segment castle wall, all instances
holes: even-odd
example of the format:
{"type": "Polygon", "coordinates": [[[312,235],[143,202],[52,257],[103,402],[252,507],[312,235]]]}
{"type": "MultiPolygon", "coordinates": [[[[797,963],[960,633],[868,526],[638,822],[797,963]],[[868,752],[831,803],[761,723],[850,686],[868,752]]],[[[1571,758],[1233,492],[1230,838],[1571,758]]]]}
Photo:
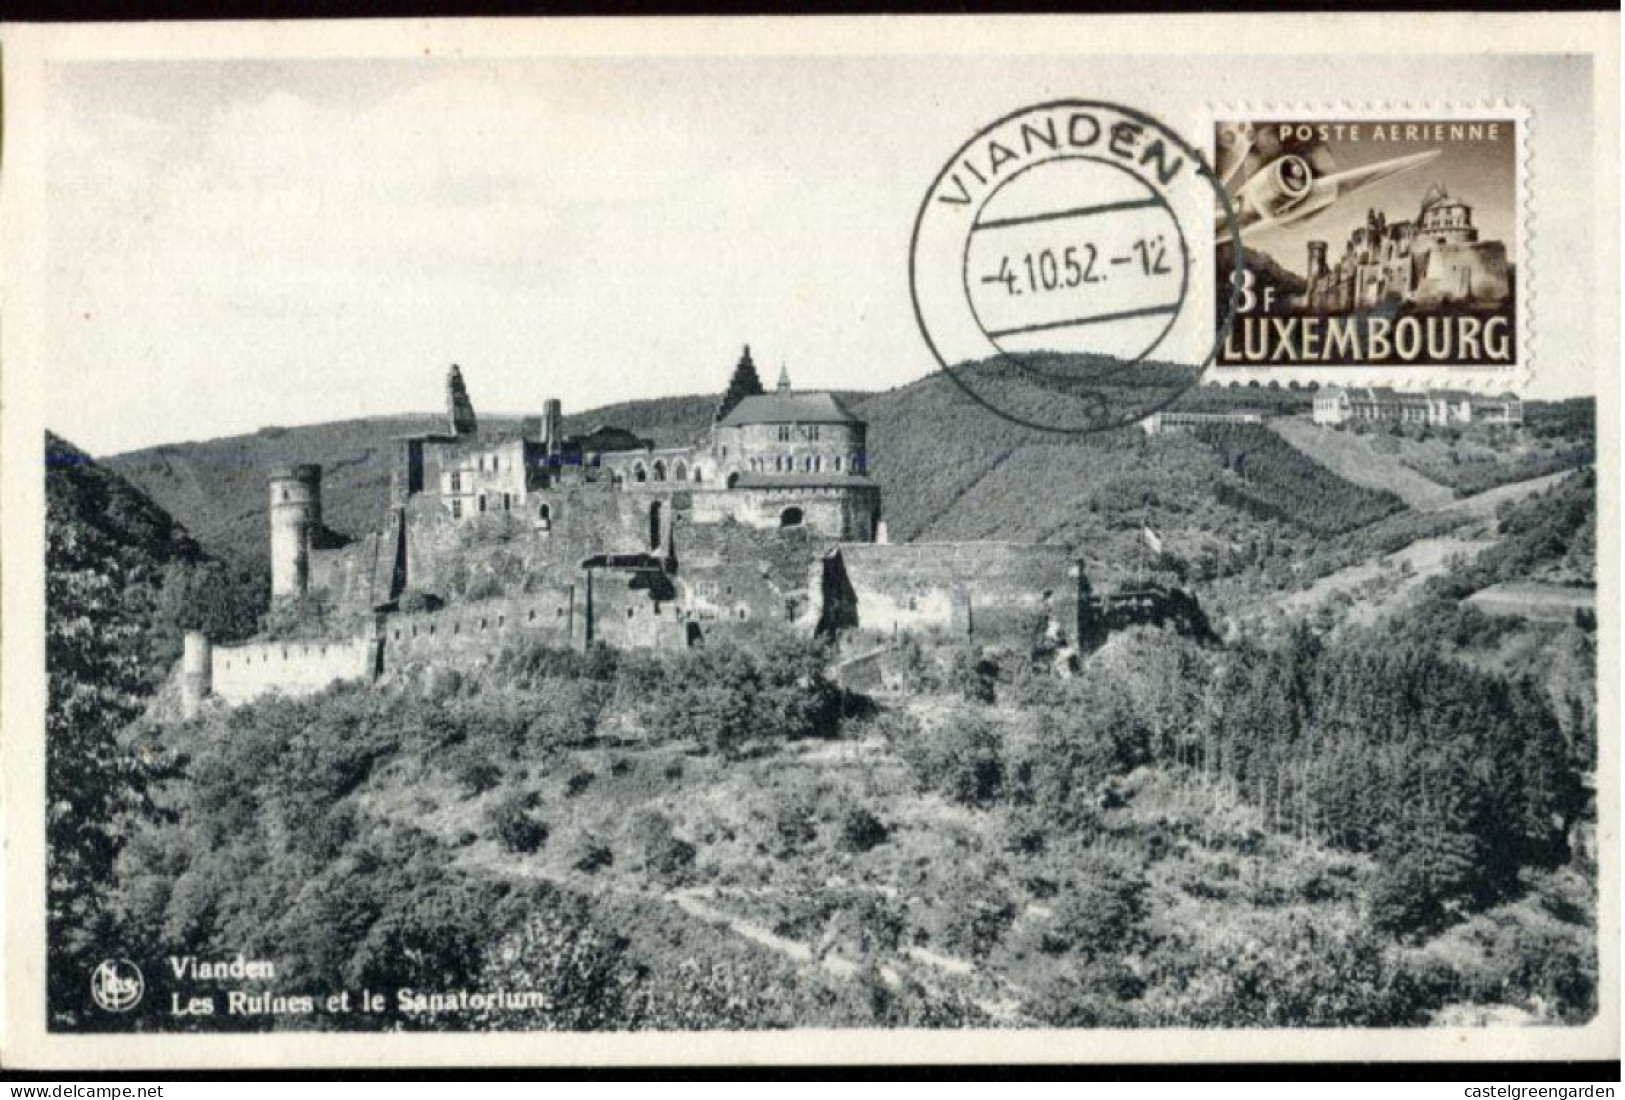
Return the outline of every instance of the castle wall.
{"type": "Polygon", "coordinates": [[[584,560],[597,554],[647,554],[663,541],[674,517],[686,513],[690,495],[685,491],[617,493],[602,485],[558,486],[533,493],[525,514],[465,521],[451,521],[433,501],[414,501],[407,513],[406,587],[444,595],[450,594],[453,571],[478,573],[500,555],[518,563],[537,584],[557,586],[572,583],[584,560]],[[653,519],[658,504],[658,525],[653,519]]]}
{"type": "Polygon", "coordinates": [[[374,533],[363,537],[340,548],[328,550],[309,550],[308,555],[309,591],[324,593],[337,608],[369,610],[377,603],[388,602],[387,588],[382,594],[375,594],[380,555],[386,555],[387,536],[374,533]]]}
{"type": "Polygon", "coordinates": [[[213,694],[233,705],[245,702],[274,689],[288,695],[314,694],[337,681],[370,680],[377,663],[372,638],[363,636],[343,640],[268,642],[213,648],[211,675],[213,694]]]}
{"type": "Polygon", "coordinates": [[[435,445],[434,485],[443,507],[449,515],[460,518],[495,512],[524,511],[529,487],[540,479],[541,471],[534,468],[537,448],[517,436],[500,440],[435,445]]]}
{"type": "Polygon", "coordinates": [[[608,469],[620,488],[658,491],[674,488],[674,484],[704,484],[715,480],[714,473],[715,465],[703,449],[694,447],[672,447],[606,454],[600,457],[601,468],[608,469]]]}
{"type": "Polygon", "coordinates": [[[633,576],[617,570],[597,570],[593,580],[591,627],[593,641],[619,648],[681,648],[688,644],[688,627],[689,615],[674,596],[662,599],[659,594],[637,587],[633,576]]]}
{"type": "Polygon", "coordinates": [[[731,495],[734,499],[735,517],[740,523],[759,528],[771,529],[787,525],[784,514],[793,510],[801,512],[800,524],[835,538],[846,536],[849,513],[847,494],[842,490],[827,488],[737,489],[731,495]]]}
{"type": "Polygon", "coordinates": [[[1428,253],[1423,276],[1416,289],[1416,301],[1429,304],[1447,300],[1458,301],[1469,297],[1476,302],[1504,302],[1511,294],[1510,278],[1504,245],[1498,242],[1483,243],[1448,243],[1436,246],[1428,253]]]}
{"type": "Polygon", "coordinates": [[[876,545],[844,544],[839,547],[839,577],[826,568],[823,600],[838,624],[876,632],[918,631],[990,637],[1020,633],[1050,618],[1068,640],[1077,637],[1080,570],[1065,548],[1000,543],[876,545]],[[847,605],[849,622],[838,622],[842,605],[847,605]]]}
{"type": "Polygon", "coordinates": [[[673,578],[683,605],[702,626],[727,624],[736,630],[746,624],[776,625],[810,633],[818,621],[818,585],[809,583],[809,565],[816,564],[837,542],[809,528],[764,531],[729,522],[708,526],[696,525],[680,529],[673,542],[678,568],[673,578]]]}
{"type": "Polygon", "coordinates": [[[724,472],[764,473],[864,473],[866,459],[866,425],[860,422],[783,425],[775,423],[756,423],[716,427],[714,449],[718,463],[724,472]],[[780,438],[780,429],[788,427],[788,439],[780,438]]]}
{"type": "Polygon", "coordinates": [[[712,524],[730,520],[756,529],[769,530],[786,526],[786,513],[793,509],[800,511],[799,524],[829,539],[866,542],[873,539],[878,508],[878,489],[870,484],[848,486],[801,486],[737,488],[727,492],[697,493],[694,497],[693,520],[694,524],[712,524]]]}
{"type": "Polygon", "coordinates": [[[385,671],[396,669],[403,662],[421,660],[467,665],[485,660],[519,635],[537,637],[562,648],[579,642],[582,629],[581,593],[574,586],[563,586],[519,597],[484,600],[431,612],[394,614],[383,621],[381,630],[385,671]]]}

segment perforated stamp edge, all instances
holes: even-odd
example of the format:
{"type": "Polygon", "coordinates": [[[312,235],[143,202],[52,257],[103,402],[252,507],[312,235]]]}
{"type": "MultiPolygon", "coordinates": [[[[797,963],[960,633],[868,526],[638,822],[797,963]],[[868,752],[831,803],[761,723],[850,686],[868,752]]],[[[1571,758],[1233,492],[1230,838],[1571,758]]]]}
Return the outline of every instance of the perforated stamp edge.
{"type": "MultiPolygon", "coordinates": [[[[1528,105],[1501,98],[1447,102],[1318,100],[1210,101],[1187,119],[1191,135],[1213,164],[1217,123],[1234,120],[1349,121],[1507,121],[1514,124],[1514,239],[1516,274],[1514,305],[1516,328],[1514,361],[1506,365],[1458,366],[1429,365],[1401,366],[1375,364],[1335,366],[1269,365],[1246,366],[1213,364],[1205,370],[1197,385],[1250,385],[1359,387],[1378,386],[1407,390],[1448,388],[1486,394],[1525,393],[1536,377],[1536,307],[1541,256],[1532,244],[1538,209],[1534,193],[1537,179],[1532,162],[1532,134],[1537,123],[1528,105]]],[[[1215,241],[1202,254],[1211,279],[1218,278],[1215,241]]]]}

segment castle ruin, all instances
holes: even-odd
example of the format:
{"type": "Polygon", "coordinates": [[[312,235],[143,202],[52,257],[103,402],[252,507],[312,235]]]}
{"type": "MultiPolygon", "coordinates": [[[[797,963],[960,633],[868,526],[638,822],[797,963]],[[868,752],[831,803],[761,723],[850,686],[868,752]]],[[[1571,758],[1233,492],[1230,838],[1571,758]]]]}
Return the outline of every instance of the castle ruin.
{"type": "Polygon", "coordinates": [[[1389,222],[1381,211],[1368,210],[1365,224],[1353,231],[1335,265],[1328,263],[1327,241],[1310,241],[1307,246],[1308,272],[1303,306],[1311,312],[1345,313],[1396,302],[1427,308],[1448,304],[1486,310],[1503,308],[1511,299],[1511,273],[1504,242],[1480,240],[1469,205],[1452,197],[1438,184],[1426,193],[1414,220],[1389,222]]]}
{"type": "Polygon", "coordinates": [[[210,695],[232,705],[272,690],[299,695],[341,680],[371,680],[412,659],[477,666],[519,634],[561,646],[686,647],[713,635],[746,636],[774,630],[838,637],[916,635],[983,639],[1044,636],[1059,645],[1076,644],[1101,621],[1079,563],[1062,547],[991,543],[889,545],[884,537],[879,486],[868,476],[867,424],[832,393],[795,391],[783,371],[773,392],[763,392],[747,346],[708,431],[689,445],[664,447],[608,424],[567,436],[557,399],[513,431],[481,430],[460,368],[447,374],[447,431],[394,440],[388,505],[379,531],[346,541],[323,527],[321,468],[306,464],[275,470],[269,479],[273,607],[320,601],[329,622],[364,624],[300,640],[266,639],[228,648],[198,635],[187,638],[181,679],[184,711],[194,714],[210,695]]]}

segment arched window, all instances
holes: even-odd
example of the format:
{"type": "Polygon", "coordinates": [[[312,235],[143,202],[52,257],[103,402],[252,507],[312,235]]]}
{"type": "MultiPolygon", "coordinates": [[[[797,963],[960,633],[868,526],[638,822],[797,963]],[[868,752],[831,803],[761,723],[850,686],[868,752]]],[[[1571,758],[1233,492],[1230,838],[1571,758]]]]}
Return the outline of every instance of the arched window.
{"type": "Polygon", "coordinates": [[[538,526],[544,530],[550,530],[552,517],[550,504],[543,502],[538,509],[538,526]]]}
{"type": "Polygon", "coordinates": [[[672,476],[673,480],[678,481],[686,481],[688,477],[687,465],[680,460],[673,465],[672,476]]]}
{"type": "Polygon", "coordinates": [[[652,478],[653,481],[662,482],[666,480],[667,476],[666,466],[662,460],[656,460],[653,465],[652,478]]]}
{"type": "Polygon", "coordinates": [[[662,510],[660,501],[656,501],[651,504],[649,512],[649,545],[651,549],[659,549],[662,541],[662,510]]]}
{"type": "Polygon", "coordinates": [[[835,472],[840,472],[842,468],[842,456],[835,456],[833,459],[833,468],[835,472]]]}
{"type": "Polygon", "coordinates": [[[726,481],[727,488],[732,489],[736,487],[739,477],[739,473],[735,472],[728,475],[726,481]]]}
{"type": "Polygon", "coordinates": [[[633,479],[635,483],[641,484],[647,482],[647,474],[641,463],[634,465],[633,472],[633,479]]]}

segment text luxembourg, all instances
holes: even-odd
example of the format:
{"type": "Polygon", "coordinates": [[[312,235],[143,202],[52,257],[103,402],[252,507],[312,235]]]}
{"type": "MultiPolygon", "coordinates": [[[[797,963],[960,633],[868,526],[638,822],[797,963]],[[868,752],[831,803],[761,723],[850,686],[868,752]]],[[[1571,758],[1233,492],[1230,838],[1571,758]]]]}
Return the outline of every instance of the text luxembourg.
{"type": "Polygon", "coordinates": [[[1455,362],[1510,363],[1513,355],[1509,320],[1502,315],[1485,319],[1469,316],[1400,317],[1241,316],[1225,338],[1224,357],[1225,362],[1329,362],[1356,359],[1429,363],[1455,362]]]}

